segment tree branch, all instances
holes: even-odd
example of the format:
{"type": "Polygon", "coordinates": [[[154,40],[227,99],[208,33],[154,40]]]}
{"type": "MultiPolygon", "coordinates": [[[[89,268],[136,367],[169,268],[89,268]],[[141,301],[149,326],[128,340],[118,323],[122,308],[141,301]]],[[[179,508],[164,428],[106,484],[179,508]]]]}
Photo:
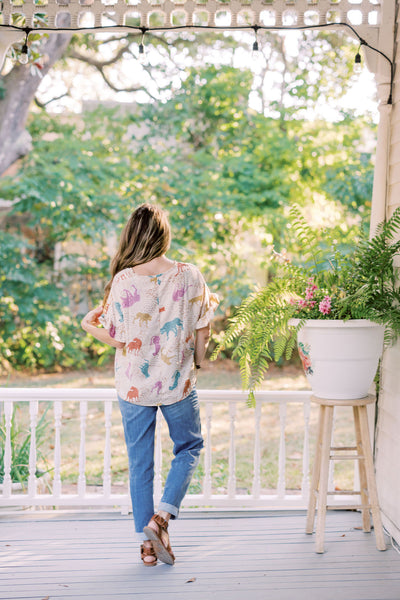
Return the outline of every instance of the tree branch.
{"type": "MultiPolygon", "coordinates": [[[[101,61],[89,55],[80,53],[74,48],[70,48],[68,52],[68,57],[84,62],[97,68],[108,66],[116,63],[122,57],[124,53],[128,53],[134,56],[131,51],[130,48],[131,43],[137,38],[141,37],[143,33],[139,32],[135,34],[129,34],[123,37],[115,36],[104,41],[102,45],[113,41],[116,42],[124,42],[111,58],[107,60],[101,61]]],[[[155,41],[166,48],[171,48],[174,44],[169,42],[161,37],[150,33],[146,33],[146,40],[150,39],[155,41]]]]}
{"type": "Polygon", "coordinates": [[[40,101],[36,95],[34,98],[35,105],[44,110],[50,103],[60,99],[69,95],[69,89],[68,91],[45,102],[40,101]]]}
{"type": "Polygon", "coordinates": [[[104,71],[102,67],[97,67],[98,72],[100,73],[103,79],[107,85],[111,89],[116,92],[126,92],[130,93],[132,92],[143,91],[149,95],[149,96],[155,100],[158,99],[152,94],[142,85],[138,84],[130,87],[124,88],[119,88],[111,82],[104,71]]]}
{"type": "Polygon", "coordinates": [[[73,49],[68,54],[69,57],[80,61],[90,65],[98,69],[102,69],[103,67],[111,65],[116,63],[125,53],[129,53],[133,56],[130,50],[130,42],[127,42],[117,50],[117,52],[110,59],[102,61],[96,59],[88,55],[82,54],[73,49]]]}

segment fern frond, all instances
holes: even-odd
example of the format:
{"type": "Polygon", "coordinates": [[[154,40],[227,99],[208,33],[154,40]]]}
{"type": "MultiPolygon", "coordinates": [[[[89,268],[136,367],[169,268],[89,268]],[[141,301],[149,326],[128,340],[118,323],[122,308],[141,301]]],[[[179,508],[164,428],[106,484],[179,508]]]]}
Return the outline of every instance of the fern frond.
{"type": "Polygon", "coordinates": [[[254,391],[261,383],[271,361],[278,361],[284,356],[289,359],[295,349],[297,332],[303,326],[306,319],[302,318],[296,327],[289,326],[289,318],[306,314],[308,318],[326,318],[318,310],[318,302],[300,311],[288,301],[294,297],[303,297],[311,275],[320,294],[314,298],[319,301],[328,293],[332,301],[332,311],[327,318],[345,319],[355,318],[368,319],[385,325],[385,344],[390,345],[400,334],[400,293],[397,274],[394,268],[394,259],[400,255],[400,207],[388,221],[379,225],[376,234],[371,240],[361,236],[353,252],[338,252],[328,234],[321,240],[320,232],[316,233],[309,225],[298,207],[293,207],[290,212],[293,230],[303,250],[302,254],[306,264],[301,266],[285,262],[279,265],[277,275],[266,287],[254,292],[242,302],[231,319],[220,343],[214,351],[211,358],[215,358],[227,344],[235,344],[233,355],[238,360],[244,389],[248,390],[250,403],[254,403],[254,391]]]}

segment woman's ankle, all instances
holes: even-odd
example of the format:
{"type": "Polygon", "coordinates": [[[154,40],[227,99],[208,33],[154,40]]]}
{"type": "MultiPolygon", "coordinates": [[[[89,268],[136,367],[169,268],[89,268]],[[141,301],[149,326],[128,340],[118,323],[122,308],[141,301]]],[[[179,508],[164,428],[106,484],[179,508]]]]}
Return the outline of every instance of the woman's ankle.
{"type": "Polygon", "coordinates": [[[164,519],[168,522],[171,516],[171,514],[165,511],[161,510],[159,510],[157,514],[158,514],[164,519]]]}

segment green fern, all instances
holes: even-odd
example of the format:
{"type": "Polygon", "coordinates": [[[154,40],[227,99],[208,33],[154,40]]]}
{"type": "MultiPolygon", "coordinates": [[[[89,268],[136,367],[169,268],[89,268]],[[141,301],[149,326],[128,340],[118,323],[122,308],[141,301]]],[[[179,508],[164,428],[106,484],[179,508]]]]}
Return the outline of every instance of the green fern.
{"type": "Polygon", "coordinates": [[[215,359],[227,344],[236,344],[233,356],[239,361],[243,388],[249,392],[249,402],[254,403],[254,392],[261,383],[271,362],[278,361],[284,356],[289,360],[296,345],[296,334],[307,319],[369,319],[385,326],[385,344],[391,345],[400,334],[400,294],[394,260],[400,253],[400,207],[387,222],[379,224],[374,237],[370,241],[360,235],[359,242],[352,252],[340,253],[327,233],[322,244],[316,231],[311,228],[297,206],[290,210],[292,227],[301,246],[304,250],[301,266],[290,263],[278,254],[274,255],[279,266],[277,276],[265,287],[249,295],[236,310],[220,343],[213,352],[211,359],[215,359]],[[314,306],[301,307],[298,301],[304,294],[311,278],[317,289],[314,306]],[[331,310],[326,316],[319,309],[319,303],[327,294],[330,298],[331,310]],[[300,323],[295,327],[289,323],[292,317],[300,318],[300,323]]]}

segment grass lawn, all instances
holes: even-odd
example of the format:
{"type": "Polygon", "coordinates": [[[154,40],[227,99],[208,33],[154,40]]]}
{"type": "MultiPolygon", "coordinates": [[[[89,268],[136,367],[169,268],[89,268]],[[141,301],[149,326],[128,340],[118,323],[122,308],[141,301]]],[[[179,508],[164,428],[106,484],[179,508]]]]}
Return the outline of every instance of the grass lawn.
{"type": "MultiPolygon", "coordinates": [[[[90,369],[64,373],[31,375],[19,374],[0,379],[1,387],[91,387],[114,387],[112,366],[90,369]]],[[[263,494],[277,487],[280,432],[279,405],[265,405],[262,410],[261,433],[261,479],[263,494]]],[[[245,405],[239,405],[236,418],[236,479],[237,491],[244,494],[251,493],[253,473],[254,425],[254,411],[245,405]]],[[[63,405],[61,437],[62,451],[62,477],[66,492],[75,492],[78,472],[80,437],[79,403],[72,401],[63,405]]],[[[103,450],[105,434],[102,402],[90,402],[86,426],[86,483],[91,486],[102,486],[103,450]]],[[[229,416],[227,407],[222,403],[214,406],[212,433],[212,477],[214,493],[226,493],[228,480],[229,416]]],[[[302,457],[304,422],[302,406],[288,405],[285,434],[286,450],[286,488],[295,490],[300,489],[302,477],[302,457]]],[[[198,374],[198,389],[241,389],[240,376],[237,365],[230,360],[206,362],[198,374]]],[[[118,407],[116,404],[112,417],[112,460],[111,465],[113,489],[127,490],[127,461],[123,433],[118,407]]],[[[271,390],[301,390],[310,389],[301,369],[293,364],[281,368],[272,366],[261,388],[271,390]]],[[[353,437],[352,413],[345,407],[336,412],[336,444],[350,445],[353,437]]],[[[335,486],[339,489],[350,489],[353,484],[353,463],[349,461],[335,464],[335,486]]],[[[40,449],[46,459],[47,467],[51,469],[54,444],[53,415],[48,413],[49,424],[46,437],[40,449]]],[[[171,454],[171,444],[165,427],[163,427],[163,475],[165,479],[171,454]]],[[[204,473],[204,455],[189,488],[189,493],[198,493],[201,489],[204,473]]],[[[22,428],[28,427],[29,417],[27,409],[20,404],[17,408],[17,418],[22,428]]],[[[311,417],[311,455],[314,451],[317,410],[312,406],[311,417]]],[[[41,402],[40,412],[45,411],[47,403],[41,402]]],[[[42,467],[47,469],[44,461],[42,467]]]]}

